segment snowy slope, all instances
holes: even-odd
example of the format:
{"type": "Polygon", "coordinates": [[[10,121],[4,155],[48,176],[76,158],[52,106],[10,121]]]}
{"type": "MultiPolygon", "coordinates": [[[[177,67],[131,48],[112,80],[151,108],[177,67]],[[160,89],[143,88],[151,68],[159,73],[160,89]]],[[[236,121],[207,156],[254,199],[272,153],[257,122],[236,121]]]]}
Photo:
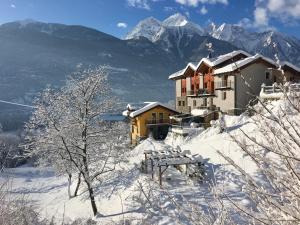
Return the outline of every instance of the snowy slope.
{"type": "MultiPolygon", "coordinates": [[[[238,200],[243,205],[248,207],[250,203],[241,191],[244,184],[235,169],[218,154],[218,150],[232,159],[249,174],[256,174],[256,166],[240,149],[230,136],[242,137],[240,129],[259,138],[257,134],[258,127],[253,122],[253,118],[241,114],[241,116],[225,116],[224,120],[227,128],[227,132],[221,132],[217,122],[210,128],[189,138],[178,138],[170,134],[164,142],[157,142],[150,138],[144,141],[134,149],[128,152],[128,162],[118,166],[115,172],[107,175],[102,184],[96,188],[96,200],[100,212],[105,216],[93,218],[99,224],[114,224],[128,220],[135,224],[176,224],[180,223],[189,224],[181,213],[179,216],[173,203],[165,194],[161,193],[157,203],[159,207],[154,212],[148,209],[146,203],[141,205],[136,199],[140,194],[138,186],[142,184],[146,192],[150,187],[159,192],[167,190],[182,207],[190,207],[187,202],[195,204],[204,209],[213,203],[213,196],[208,187],[213,181],[216,185],[221,185],[224,192],[230,195],[231,199],[238,200]],[[207,174],[205,181],[199,183],[173,168],[168,168],[163,176],[163,190],[159,189],[156,172],[154,181],[150,179],[152,175],[141,173],[139,169],[140,161],[144,159],[143,150],[160,150],[171,146],[175,147],[179,146],[183,150],[190,150],[192,154],[199,154],[204,158],[207,174]]],[[[10,169],[0,176],[0,182],[6,179],[7,174],[12,177],[12,193],[16,196],[26,196],[44,217],[51,218],[55,216],[56,221],[61,222],[63,217],[66,222],[75,220],[77,218],[91,218],[92,213],[84,186],[80,189],[81,194],[77,197],[69,200],[67,196],[67,177],[56,177],[51,168],[40,169],[29,167],[22,168],[10,169]]],[[[283,101],[278,101],[268,105],[269,109],[275,113],[286,105],[283,101]]]]}

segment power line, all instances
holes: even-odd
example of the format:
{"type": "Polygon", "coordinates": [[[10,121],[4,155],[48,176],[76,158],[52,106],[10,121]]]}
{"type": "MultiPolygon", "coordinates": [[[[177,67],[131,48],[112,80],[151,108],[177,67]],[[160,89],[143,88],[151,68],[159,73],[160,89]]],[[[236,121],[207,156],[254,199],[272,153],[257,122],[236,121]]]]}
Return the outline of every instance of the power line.
{"type": "Polygon", "coordinates": [[[36,108],[36,107],[24,104],[21,104],[7,101],[1,100],[0,99],[0,103],[3,103],[13,105],[24,107],[31,108],[33,109],[36,108]]]}

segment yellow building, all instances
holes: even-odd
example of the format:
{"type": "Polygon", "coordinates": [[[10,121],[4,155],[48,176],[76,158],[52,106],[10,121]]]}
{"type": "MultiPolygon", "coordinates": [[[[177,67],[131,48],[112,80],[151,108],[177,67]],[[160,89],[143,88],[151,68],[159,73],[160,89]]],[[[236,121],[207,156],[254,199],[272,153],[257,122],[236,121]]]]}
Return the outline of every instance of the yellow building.
{"type": "Polygon", "coordinates": [[[129,106],[128,106],[126,111],[123,112],[123,115],[128,117],[130,120],[131,129],[130,127],[131,144],[135,145],[141,140],[147,138],[150,134],[156,139],[164,139],[168,132],[169,127],[171,123],[170,116],[174,115],[179,113],[171,108],[158,102],[151,102],[140,108],[136,110],[129,106]]]}

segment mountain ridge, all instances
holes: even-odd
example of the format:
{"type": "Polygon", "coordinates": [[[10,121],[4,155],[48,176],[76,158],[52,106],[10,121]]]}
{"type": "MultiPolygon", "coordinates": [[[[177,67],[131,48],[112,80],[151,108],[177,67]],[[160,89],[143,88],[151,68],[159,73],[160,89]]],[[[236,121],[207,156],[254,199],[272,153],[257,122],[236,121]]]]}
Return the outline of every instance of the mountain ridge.
{"type": "MultiPolygon", "coordinates": [[[[142,27],[137,26],[133,28],[134,34],[130,31],[126,39],[138,38],[142,36],[147,38],[153,42],[157,42],[162,41],[160,36],[166,36],[165,33],[177,33],[184,28],[191,36],[197,34],[204,36],[210,36],[219,40],[225,41],[237,47],[237,48],[245,50],[253,54],[259,53],[274,59],[276,54],[281,61],[289,61],[299,66],[300,64],[300,40],[274,30],[259,32],[248,30],[237,24],[228,24],[224,23],[219,26],[213,23],[210,24],[203,29],[200,25],[188,21],[186,17],[180,14],[175,14],[164,20],[164,21],[173,20],[173,32],[168,26],[164,26],[162,22],[156,19],[160,24],[159,35],[155,31],[155,36],[146,36],[142,27]],[[190,24],[194,24],[189,29],[188,25],[190,24]]],[[[147,18],[142,21],[143,27],[147,27],[147,18]]]]}

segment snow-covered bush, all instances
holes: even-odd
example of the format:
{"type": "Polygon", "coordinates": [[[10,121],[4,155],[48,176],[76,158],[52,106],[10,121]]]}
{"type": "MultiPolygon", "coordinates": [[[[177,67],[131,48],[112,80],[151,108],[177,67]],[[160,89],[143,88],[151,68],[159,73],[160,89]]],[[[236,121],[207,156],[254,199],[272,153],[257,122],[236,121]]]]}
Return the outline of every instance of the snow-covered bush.
{"type": "Polygon", "coordinates": [[[265,103],[260,102],[255,106],[250,109],[254,114],[252,120],[257,128],[257,132],[249,134],[241,128],[239,135],[231,135],[232,138],[238,145],[247,157],[256,164],[259,177],[247,173],[243,168],[239,167],[237,162],[226,156],[220,153],[223,157],[239,171],[243,178],[245,183],[242,191],[253,201],[254,210],[245,208],[237,202],[228,198],[238,211],[244,218],[248,218],[249,224],[276,224],[281,225],[300,224],[300,147],[300,98],[286,95],[284,99],[273,105],[273,102],[265,103]]]}
{"type": "Polygon", "coordinates": [[[3,225],[15,225],[19,224],[21,225],[25,224],[32,225],[43,225],[50,224],[48,221],[40,219],[39,215],[30,204],[26,200],[26,198],[16,198],[12,197],[9,191],[10,186],[8,181],[4,183],[0,183],[0,224],[3,225]]]}
{"type": "Polygon", "coordinates": [[[21,150],[19,147],[20,141],[21,143],[21,138],[15,134],[13,133],[0,133],[0,171],[1,171],[6,167],[15,167],[20,159],[21,154],[21,150]]]}

